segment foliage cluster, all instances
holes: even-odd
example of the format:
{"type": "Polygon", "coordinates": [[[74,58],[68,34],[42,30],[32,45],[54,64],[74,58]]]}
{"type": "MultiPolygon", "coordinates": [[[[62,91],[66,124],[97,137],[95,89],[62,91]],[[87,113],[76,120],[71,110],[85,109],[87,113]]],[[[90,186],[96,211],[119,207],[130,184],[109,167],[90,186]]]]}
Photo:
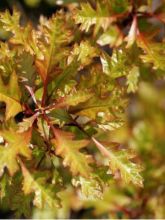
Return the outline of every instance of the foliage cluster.
{"type": "Polygon", "coordinates": [[[165,143],[164,132],[165,127],[164,86],[163,82],[165,67],[165,46],[162,31],[162,26],[165,21],[164,12],[165,6],[163,2],[155,6],[152,1],[106,0],[86,1],[80,4],[66,4],[67,11],[60,10],[49,19],[42,16],[37,27],[33,27],[32,22],[24,23],[20,13],[15,8],[11,14],[8,10],[0,14],[0,25],[4,32],[6,37],[5,41],[0,42],[0,156],[0,186],[1,210],[11,210],[15,218],[23,217],[70,218],[74,212],[84,209],[85,217],[90,218],[102,217],[109,218],[129,218],[150,217],[163,218],[165,213],[163,208],[165,189],[163,175],[165,171],[163,164],[164,147],[165,143]],[[144,177],[144,189],[143,180],[142,173],[144,177]],[[155,211],[154,205],[158,207],[155,211]]]}

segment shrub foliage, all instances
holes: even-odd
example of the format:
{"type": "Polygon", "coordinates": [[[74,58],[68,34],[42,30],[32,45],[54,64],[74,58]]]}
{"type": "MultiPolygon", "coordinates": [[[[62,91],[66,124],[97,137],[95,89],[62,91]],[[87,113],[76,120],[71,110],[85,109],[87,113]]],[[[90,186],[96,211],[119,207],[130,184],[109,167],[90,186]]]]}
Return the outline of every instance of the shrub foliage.
{"type": "MultiPolygon", "coordinates": [[[[95,210],[93,216],[118,217],[122,214],[126,217],[135,217],[139,215],[124,208],[131,202],[131,189],[142,190],[143,184],[143,179],[141,175],[142,167],[139,157],[138,141],[133,138],[131,143],[136,147],[132,148],[130,143],[121,144],[120,139],[114,141],[112,134],[124,127],[126,132],[129,136],[126,115],[130,98],[138,90],[147,95],[146,88],[153,90],[143,85],[142,81],[149,81],[153,78],[162,78],[165,70],[165,46],[160,32],[162,23],[165,21],[163,12],[164,5],[153,9],[152,1],[103,0],[105,1],[87,1],[76,7],[68,7],[67,11],[60,10],[50,18],[41,17],[39,24],[35,28],[30,22],[24,23],[18,11],[14,9],[12,15],[7,11],[0,14],[0,24],[6,33],[7,39],[0,43],[0,114],[1,118],[0,135],[1,139],[0,150],[1,199],[3,209],[11,209],[16,217],[31,217],[33,205],[37,213],[51,210],[53,217],[69,217],[70,210],[87,209],[91,207],[95,210]],[[117,190],[129,186],[128,197],[117,190]]],[[[140,129],[146,129],[144,123],[140,129]]]]}

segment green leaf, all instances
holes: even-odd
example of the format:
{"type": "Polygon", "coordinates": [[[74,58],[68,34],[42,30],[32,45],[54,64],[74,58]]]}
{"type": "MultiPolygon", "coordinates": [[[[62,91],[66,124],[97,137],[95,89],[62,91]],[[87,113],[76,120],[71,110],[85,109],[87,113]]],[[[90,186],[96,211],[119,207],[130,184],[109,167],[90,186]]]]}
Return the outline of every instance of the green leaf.
{"type": "Polygon", "coordinates": [[[18,59],[16,63],[17,63],[17,70],[18,76],[22,78],[23,82],[31,87],[34,86],[34,82],[36,77],[34,63],[34,59],[32,55],[26,52],[24,52],[18,56],[18,59]]]}
{"type": "MultiPolygon", "coordinates": [[[[23,216],[27,218],[30,218],[32,210],[31,209],[32,195],[24,195],[23,193],[18,193],[13,197],[12,202],[12,211],[14,211],[14,217],[17,219],[22,217],[23,216]],[[21,203],[21,207],[20,209],[20,205],[21,203]]],[[[20,192],[20,190],[18,191],[20,192]]],[[[11,196],[13,196],[12,194],[11,196]]]]}
{"type": "Polygon", "coordinates": [[[85,203],[85,207],[88,208],[92,208],[94,209],[94,213],[98,216],[101,216],[107,214],[106,216],[111,216],[111,218],[116,218],[116,214],[118,211],[118,207],[124,207],[129,205],[131,199],[122,192],[121,191],[117,186],[113,185],[111,187],[106,189],[103,195],[103,197],[102,199],[90,200],[85,203]]]}
{"type": "MultiPolygon", "coordinates": [[[[0,55],[1,61],[5,59],[5,62],[7,58],[14,58],[15,54],[15,51],[11,50],[9,47],[9,45],[3,42],[0,42],[0,46],[1,54],[0,55]]],[[[1,62],[1,66],[0,64],[1,68],[2,72],[3,70],[3,64],[6,64],[4,63],[2,64],[1,62]]]]}
{"type": "Polygon", "coordinates": [[[95,47],[91,45],[89,41],[83,41],[79,44],[81,45],[75,44],[73,50],[72,49],[71,54],[68,58],[68,63],[71,63],[77,56],[77,61],[80,62],[80,68],[85,67],[83,66],[89,65],[92,61],[93,58],[99,56],[99,50],[95,47]]]}
{"type": "Polygon", "coordinates": [[[6,173],[1,177],[0,184],[0,198],[1,200],[6,196],[8,192],[7,193],[7,188],[9,184],[10,180],[10,178],[6,173]]]}
{"type": "Polygon", "coordinates": [[[2,23],[2,27],[6,30],[12,33],[10,39],[9,37],[9,42],[15,45],[20,46],[20,45],[23,46],[31,52],[33,51],[34,45],[30,45],[33,43],[34,39],[34,33],[32,30],[32,25],[30,24],[25,25],[27,26],[21,26],[20,23],[21,17],[20,12],[14,9],[12,14],[7,10],[3,13],[0,14],[0,22],[2,23]]]}
{"type": "Polygon", "coordinates": [[[66,68],[57,76],[55,81],[53,81],[52,86],[53,93],[56,95],[56,91],[59,89],[61,89],[65,88],[65,87],[68,83],[77,73],[78,68],[78,64],[77,60],[73,60],[67,67],[66,65],[66,68]]]}
{"type": "Polygon", "coordinates": [[[55,146],[55,150],[56,154],[61,156],[64,160],[63,162],[64,166],[69,166],[73,175],[75,175],[79,174],[85,177],[89,177],[90,176],[91,168],[89,165],[89,163],[91,160],[90,156],[80,152],[79,150],[85,147],[90,142],[87,140],[73,140],[74,136],[72,133],[59,130],[56,129],[56,139],[53,140],[53,142],[55,146]]]}
{"type": "Polygon", "coordinates": [[[14,10],[12,16],[8,10],[4,11],[6,12],[0,14],[0,21],[2,24],[3,28],[7,31],[9,31],[15,34],[22,34],[19,32],[17,33],[19,27],[20,17],[20,13],[18,11],[14,10]]]}
{"type": "Polygon", "coordinates": [[[110,45],[110,47],[119,46],[122,42],[123,37],[120,31],[117,27],[118,26],[113,26],[109,27],[107,31],[106,31],[98,38],[97,43],[102,46],[106,45],[110,45]]]}
{"type": "Polygon", "coordinates": [[[105,130],[112,130],[119,127],[123,125],[124,115],[123,115],[126,102],[127,101],[122,98],[122,93],[119,92],[114,90],[111,95],[109,95],[106,97],[102,98],[98,96],[98,98],[96,95],[91,97],[90,99],[83,103],[83,105],[80,104],[72,108],[70,108],[70,113],[80,116],[85,116],[91,120],[96,122],[96,125],[101,128],[105,130]],[[114,111],[118,108],[118,112],[114,111]]]}
{"type": "Polygon", "coordinates": [[[61,61],[61,58],[65,57],[66,53],[65,47],[72,39],[72,37],[70,29],[68,23],[66,23],[64,13],[60,12],[53,16],[51,19],[47,20],[48,19],[42,17],[40,20],[40,25],[39,29],[37,33],[35,34],[39,36],[37,40],[38,41],[35,41],[36,46],[40,52],[40,53],[36,62],[37,69],[43,80],[44,81],[45,81],[48,75],[52,72],[55,65],[61,61]],[[42,30],[42,32],[39,31],[42,30]]]}
{"type": "Polygon", "coordinates": [[[140,76],[139,69],[137,66],[133,66],[128,75],[127,76],[127,84],[128,86],[127,91],[128,93],[132,92],[136,92],[137,88],[138,90],[138,84],[137,86],[139,77],[140,76]]]}
{"type": "Polygon", "coordinates": [[[83,91],[79,90],[77,91],[70,92],[72,93],[64,97],[64,101],[63,101],[65,105],[69,106],[67,107],[71,106],[75,106],[79,104],[80,103],[81,103],[85,102],[91,98],[93,94],[89,92],[87,91],[89,90],[83,91]]]}
{"type": "Polygon", "coordinates": [[[93,177],[99,181],[103,188],[106,186],[107,186],[112,183],[109,181],[112,181],[112,176],[109,171],[109,167],[107,166],[95,166],[94,168],[93,177]]]}
{"type": "Polygon", "coordinates": [[[48,114],[51,119],[52,124],[59,124],[61,127],[64,123],[65,124],[72,122],[72,118],[65,109],[55,109],[53,110],[48,114]]]}
{"type": "Polygon", "coordinates": [[[58,189],[54,186],[46,183],[47,179],[43,171],[42,174],[37,173],[35,174],[34,172],[34,174],[29,171],[22,162],[20,162],[24,179],[23,184],[23,191],[25,194],[29,194],[34,192],[34,198],[33,202],[36,207],[44,209],[43,208],[47,205],[52,208],[56,208],[59,207],[59,200],[57,196],[56,197],[57,190],[58,189]]]}
{"type": "Polygon", "coordinates": [[[143,186],[143,179],[139,173],[140,172],[142,168],[129,160],[129,159],[133,159],[131,158],[135,156],[134,155],[129,153],[129,152],[124,149],[123,149],[116,151],[113,149],[107,148],[105,144],[97,141],[94,137],[93,140],[96,145],[103,155],[109,159],[110,169],[114,175],[119,171],[120,171],[121,179],[127,184],[130,182],[138,186],[143,186]]]}
{"type": "Polygon", "coordinates": [[[103,53],[102,57],[101,55],[101,60],[103,71],[106,74],[110,76],[110,77],[115,79],[116,78],[126,75],[127,71],[127,66],[129,65],[126,65],[127,59],[128,57],[124,51],[125,50],[119,49],[115,49],[113,52],[112,57],[110,57],[107,53],[103,53]]]}
{"type": "Polygon", "coordinates": [[[19,24],[20,16],[18,12],[15,10],[12,16],[7,10],[5,13],[1,14],[0,19],[3,25],[4,29],[12,32],[14,36],[10,38],[10,42],[16,46],[21,45],[24,49],[26,51],[36,56],[35,65],[44,83],[48,75],[50,76],[54,70],[55,65],[61,61],[61,58],[64,58],[68,54],[66,46],[72,39],[71,31],[68,23],[66,23],[66,17],[62,11],[53,16],[49,20],[43,17],[41,17],[39,26],[37,30],[32,30],[32,26],[29,24],[25,26],[22,26],[19,24]]]}
{"type": "Polygon", "coordinates": [[[79,185],[81,186],[80,195],[83,200],[92,200],[101,199],[102,197],[102,193],[103,195],[101,184],[97,180],[92,178],[88,179],[87,179],[83,177],[79,177],[79,180],[77,181],[72,181],[76,187],[77,186],[79,185]]]}
{"type": "Polygon", "coordinates": [[[103,28],[104,31],[109,27],[112,22],[116,21],[118,17],[117,14],[124,15],[124,13],[128,12],[131,10],[131,6],[130,6],[128,1],[122,0],[110,0],[100,1],[101,0],[97,1],[95,5],[95,9],[88,3],[82,3],[81,5],[81,9],[77,11],[75,18],[75,22],[78,24],[81,24],[80,29],[84,31],[88,32],[91,26],[94,25],[95,27],[95,35],[101,29],[99,28],[103,28]]]}
{"type": "Polygon", "coordinates": [[[15,116],[18,113],[22,111],[22,108],[20,102],[19,103],[21,96],[20,91],[18,83],[17,75],[16,74],[14,70],[10,77],[8,84],[9,85],[4,85],[4,84],[1,77],[0,78],[0,101],[6,103],[6,120],[10,119],[10,118],[15,116]]]}
{"type": "Polygon", "coordinates": [[[5,177],[7,181],[5,187],[5,194],[1,201],[1,209],[3,205],[6,206],[7,210],[10,209],[13,213],[13,217],[17,219],[18,218],[30,218],[31,214],[32,214],[31,203],[33,198],[32,195],[24,195],[24,194],[21,189],[22,187],[22,176],[20,172],[18,172],[12,177],[11,177],[6,174],[4,174],[2,178],[4,179],[4,177],[5,177]],[[21,209],[20,206],[20,202],[21,204],[21,209]]]}
{"type": "Polygon", "coordinates": [[[110,0],[106,1],[108,2],[111,12],[111,13],[116,14],[120,14],[125,13],[131,10],[131,6],[129,0],[110,0]]]}
{"type": "Polygon", "coordinates": [[[141,35],[138,38],[138,46],[144,51],[144,55],[142,55],[140,56],[143,62],[146,63],[153,64],[153,68],[156,69],[158,69],[165,70],[165,44],[163,43],[153,42],[149,41],[146,39],[141,35]]]}
{"type": "Polygon", "coordinates": [[[18,164],[17,163],[18,155],[20,155],[25,157],[28,159],[32,158],[31,157],[31,151],[29,147],[29,145],[31,137],[31,130],[29,130],[23,133],[19,133],[15,131],[15,130],[11,128],[7,129],[5,128],[1,128],[0,131],[0,136],[3,137],[3,138],[5,142],[4,146],[0,146],[0,153],[1,157],[0,162],[0,175],[2,175],[6,166],[9,171],[10,175],[13,175],[19,168],[18,164]]]}
{"type": "Polygon", "coordinates": [[[81,4],[81,9],[77,11],[77,13],[75,17],[75,21],[77,24],[81,24],[80,29],[86,31],[87,33],[92,25],[96,25],[95,30],[96,34],[97,32],[102,26],[105,30],[107,28],[112,21],[113,19],[110,18],[109,12],[107,6],[102,4],[102,5],[98,3],[97,6],[97,10],[94,10],[90,4],[88,3],[85,3],[81,4]]]}
{"type": "Polygon", "coordinates": [[[70,106],[69,111],[70,114],[73,114],[77,116],[84,116],[88,118],[88,122],[91,121],[93,122],[93,126],[96,126],[104,129],[104,130],[108,129],[112,130],[112,128],[119,127],[123,124],[125,107],[127,102],[126,98],[124,96],[124,90],[116,85],[114,80],[113,80],[108,76],[102,72],[101,68],[101,66],[97,66],[97,65],[92,68],[91,67],[90,73],[86,76],[82,76],[82,77],[78,85],[79,90],[83,90],[85,87],[88,94],[92,93],[91,94],[91,97],[87,100],[86,101],[75,106],[70,106]]]}

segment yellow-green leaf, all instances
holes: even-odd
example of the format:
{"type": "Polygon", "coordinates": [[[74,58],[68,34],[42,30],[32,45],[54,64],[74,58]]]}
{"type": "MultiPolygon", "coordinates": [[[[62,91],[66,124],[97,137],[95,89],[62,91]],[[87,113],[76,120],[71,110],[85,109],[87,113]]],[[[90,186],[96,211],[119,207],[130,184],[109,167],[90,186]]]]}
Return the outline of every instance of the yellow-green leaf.
{"type": "Polygon", "coordinates": [[[128,87],[127,89],[128,93],[133,92],[135,92],[137,90],[138,86],[138,80],[140,75],[139,68],[137,66],[133,66],[127,76],[127,83],[128,87]]]}
{"type": "Polygon", "coordinates": [[[56,154],[61,156],[64,160],[63,162],[64,166],[69,166],[73,175],[75,175],[79,174],[85,177],[89,177],[90,175],[91,167],[90,169],[89,163],[91,160],[91,159],[88,154],[87,156],[85,153],[81,153],[79,150],[85,147],[90,142],[87,140],[73,140],[74,136],[72,133],[59,130],[55,129],[56,139],[53,140],[53,142],[55,146],[55,150],[56,154]]]}
{"type": "Polygon", "coordinates": [[[59,207],[59,203],[58,199],[55,194],[55,186],[52,185],[52,189],[51,187],[49,188],[47,183],[46,185],[46,176],[43,175],[44,173],[41,175],[35,175],[30,172],[20,160],[20,162],[24,179],[23,184],[23,190],[25,194],[29,194],[34,192],[35,194],[33,202],[35,206],[36,206],[39,208],[43,208],[47,205],[52,208],[56,208],[59,207]],[[54,188],[54,192],[53,189],[53,187],[54,188]]]}
{"type": "Polygon", "coordinates": [[[81,45],[75,44],[70,56],[68,58],[68,63],[71,63],[75,58],[76,57],[77,57],[77,61],[80,62],[80,67],[83,67],[90,64],[93,58],[99,56],[99,50],[95,47],[92,46],[89,42],[90,41],[83,41],[79,44],[81,45]]]}
{"type": "Polygon", "coordinates": [[[130,182],[138,186],[143,186],[143,179],[141,175],[138,173],[143,169],[138,165],[137,165],[129,160],[130,159],[134,156],[130,154],[128,154],[130,153],[123,149],[116,151],[113,149],[107,148],[104,143],[103,145],[100,141],[99,143],[94,137],[93,140],[96,145],[103,155],[109,158],[110,169],[113,174],[116,174],[119,170],[120,172],[121,178],[126,184],[130,182]]]}
{"type": "Polygon", "coordinates": [[[6,120],[7,120],[12,117],[13,117],[22,110],[21,104],[19,103],[21,96],[20,90],[19,88],[17,76],[14,70],[10,77],[10,79],[8,85],[4,85],[4,84],[1,77],[0,78],[0,101],[6,103],[6,120]]]}
{"type": "Polygon", "coordinates": [[[96,10],[92,8],[92,6],[88,3],[84,3],[82,4],[81,5],[81,9],[77,11],[77,13],[75,17],[75,20],[77,24],[81,24],[81,29],[86,31],[87,33],[92,25],[93,25],[97,26],[95,28],[95,33],[97,33],[101,26],[102,27],[105,29],[107,29],[107,28],[111,22],[112,22],[114,18],[111,18],[106,4],[102,5],[98,3],[97,5],[97,9],[96,10]]]}
{"type": "Polygon", "coordinates": [[[0,130],[0,135],[4,140],[4,145],[1,145],[0,148],[0,173],[2,176],[5,166],[9,171],[10,175],[13,175],[19,168],[18,164],[17,163],[17,156],[20,155],[21,155],[29,159],[31,158],[31,151],[29,147],[29,145],[31,137],[31,130],[29,130],[23,133],[18,133],[12,128],[9,129],[3,128],[1,129],[0,130]]]}
{"type": "Polygon", "coordinates": [[[113,26],[109,27],[107,31],[106,31],[101,35],[97,41],[98,44],[102,46],[106,45],[110,45],[111,47],[118,46],[122,43],[122,41],[123,37],[121,32],[118,28],[117,26],[113,26]]]}
{"type": "Polygon", "coordinates": [[[69,106],[75,106],[79,104],[80,103],[82,103],[88,100],[92,97],[93,94],[87,91],[76,91],[68,95],[64,98],[64,104],[68,105],[69,106]]]}
{"type": "Polygon", "coordinates": [[[165,45],[164,43],[156,42],[152,42],[148,40],[141,35],[139,35],[138,40],[137,42],[139,47],[144,51],[144,54],[140,56],[143,62],[145,63],[149,63],[153,64],[153,68],[156,69],[158,69],[165,70],[165,45]]]}

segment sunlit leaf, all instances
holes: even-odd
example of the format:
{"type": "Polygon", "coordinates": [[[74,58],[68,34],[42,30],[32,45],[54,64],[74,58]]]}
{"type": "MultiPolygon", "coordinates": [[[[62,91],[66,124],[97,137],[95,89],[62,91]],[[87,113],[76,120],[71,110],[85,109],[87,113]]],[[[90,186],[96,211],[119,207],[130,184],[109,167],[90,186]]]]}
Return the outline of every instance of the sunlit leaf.
{"type": "Polygon", "coordinates": [[[153,64],[153,68],[156,69],[158,69],[165,70],[165,61],[164,57],[165,51],[165,44],[163,43],[159,43],[151,42],[146,39],[141,35],[140,35],[138,39],[138,46],[141,47],[144,52],[144,55],[141,55],[141,58],[144,63],[149,63],[153,64]]]}
{"type": "Polygon", "coordinates": [[[106,45],[110,45],[111,47],[118,46],[122,43],[122,38],[123,38],[121,33],[119,29],[116,27],[115,26],[111,26],[110,28],[101,35],[97,41],[98,44],[102,46],[106,45]]]}
{"type": "Polygon", "coordinates": [[[56,154],[62,156],[62,157],[64,160],[63,162],[64,166],[69,166],[73,175],[81,174],[83,176],[87,177],[90,175],[91,169],[89,165],[89,163],[91,160],[89,156],[90,155],[85,154],[80,152],[80,149],[84,148],[89,142],[88,140],[73,140],[74,136],[72,133],[56,130],[56,139],[52,141],[55,145],[55,150],[56,154]],[[85,160],[85,164],[84,162],[85,160]]]}
{"type": "Polygon", "coordinates": [[[94,143],[95,143],[104,156],[105,156],[110,159],[109,160],[110,168],[113,174],[117,173],[119,170],[121,177],[121,178],[126,184],[130,182],[131,182],[136,185],[141,186],[143,186],[143,179],[139,173],[141,171],[141,167],[130,161],[130,159],[134,156],[130,154],[126,150],[122,150],[122,149],[117,151],[108,148],[101,143],[97,141],[97,140],[93,138],[94,143]]]}
{"type": "Polygon", "coordinates": [[[140,76],[139,69],[137,66],[133,66],[128,75],[127,76],[127,83],[128,87],[127,89],[128,93],[131,92],[135,92],[137,90],[138,86],[137,87],[139,76],[140,76]]]}
{"type": "Polygon", "coordinates": [[[44,208],[46,205],[47,204],[52,208],[57,208],[59,205],[59,200],[56,195],[56,193],[55,186],[51,185],[53,186],[46,185],[46,176],[43,175],[31,174],[27,168],[26,168],[22,162],[21,161],[21,166],[23,174],[24,179],[23,184],[23,190],[25,194],[34,193],[35,194],[33,202],[38,208],[44,208]]]}
{"type": "Polygon", "coordinates": [[[13,71],[12,75],[10,77],[9,82],[6,86],[3,82],[1,77],[0,80],[0,101],[6,103],[6,120],[7,120],[12,117],[13,117],[22,110],[21,104],[19,103],[21,96],[19,87],[18,83],[18,79],[16,73],[13,71]]]}
{"type": "Polygon", "coordinates": [[[102,5],[102,6],[98,4],[97,6],[97,10],[94,10],[90,4],[88,3],[83,3],[82,5],[81,3],[81,8],[77,13],[75,19],[75,20],[77,24],[81,24],[81,29],[87,32],[90,28],[92,25],[96,25],[96,31],[99,30],[100,27],[103,27],[105,30],[113,20],[109,15],[108,8],[104,5],[102,5]]]}
{"type": "Polygon", "coordinates": [[[17,132],[13,129],[12,128],[8,129],[4,128],[1,128],[0,131],[0,136],[2,136],[5,142],[6,143],[2,146],[0,146],[0,155],[1,153],[0,165],[1,175],[3,174],[5,166],[7,168],[10,174],[11,175],[13,175],[19,168],[18,163],[17,159],[18,160],[17,156],[20,155],[25,157],[28,159],[32,158],[31,157],[31,151],[29,147],[31,136],[31,130],[29,130],[21,134],[17,132]]]}

